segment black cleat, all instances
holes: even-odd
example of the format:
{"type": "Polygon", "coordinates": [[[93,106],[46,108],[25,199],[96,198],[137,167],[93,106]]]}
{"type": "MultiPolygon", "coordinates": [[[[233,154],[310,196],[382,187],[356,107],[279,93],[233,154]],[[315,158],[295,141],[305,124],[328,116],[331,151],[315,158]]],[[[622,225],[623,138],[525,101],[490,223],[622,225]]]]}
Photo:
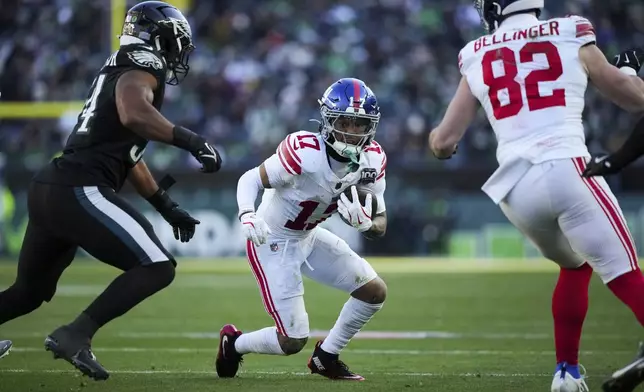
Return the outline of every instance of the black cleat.
{"type": "Polygon", "coordinates": [[[644,343],[640,343],[638,353],[634,361],[628,365],[618,370],[612,375],[611,379],[607,380],[602,386],[602,390],[605,392],[631,392],[644,381],[644,343]]]}
{"type": "Polygon", "coordinates": [[[0,341],[0,358],[2,358],[8,355],[12,347],[12,342],[9,340],[2,340],[4,341],[0,341]]]}
{"type": "Polygon", "coordinates": [[[308,367],[312,373],[321,375],[329,379],[338,380],[365,381],[364,377],[361,376],[350,371],[347,365],[339,359],[339,356],[325,352],[321,347],[322,341],[317,341],[314,351],[308,362],[308,367]]]}
{"type": "Polygon", "coordinates": [[[241,331],[237,330],[235,326],[231,324],[228,324],[223,326],[220,332],[220,339],[218,352],[215,365],[218,376],[222,378],[231,378],[235,376],[243,360],[242,355],[237,352],[235,348],[235,342],[242,333],[241,331]]]}
{"type": "Polygon", "coordinates": [[[108,380],[109,374],[97,360],[91,349],[89,339],[79,336],[66,325],[57,329],[45,339],[45,349],[52,352],[55,359],[62,358],[71,364],[85,375],[95,380],[108,380]]]}

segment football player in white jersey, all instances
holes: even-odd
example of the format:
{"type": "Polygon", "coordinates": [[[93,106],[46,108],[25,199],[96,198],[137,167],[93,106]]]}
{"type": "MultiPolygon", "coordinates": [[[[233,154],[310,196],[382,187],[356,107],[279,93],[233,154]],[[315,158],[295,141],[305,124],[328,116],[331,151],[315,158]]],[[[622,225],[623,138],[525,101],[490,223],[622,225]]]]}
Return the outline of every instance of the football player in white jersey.
{"type": "Polygon", "coordinates": [[[475,4],[489,33],[465,45],[458,56],[462,79],[441,123],[430,133],[430,146],[435,156],[447,160],[456,150],[457,144],[474,118],[479,106],[483,106],[498,140],[497,159],[500,166],[482,188],[502,210],[511,222],[532,241],[545,257],[556,262],[562,268],[552,301],[557,362],[551,391],[587,391],[578,367],[578,352],[582,327],[588,308],[588,288],[593,269],[620,300],[632,309],[640,322],[644,324],[644,277],[640,271],[634,243],[616,199],[603,178],[582,178],[589,156],[585,145],[582,116],[588,79],[605,95],[626,110],[637,112],[644,110],[644,82],[635,76],[630,68],[621,70],[611,65],[596,46],[594,28],[587,19],[577,16],[540,21],[538,17],[544,5],[544,0],[477,0],[475,4]]]}
{"type": "Polygon", "coordinates": [[[265,308],[274,321],[275,326],[244,334],[229,323],[221,329],[216,368],[219,377],[232,377],[236,374],[243,355],[250,353],[290,355],[300,352],[307,342],[309,335],[309,320],[303,297],[304,292],[302,275],[351,294],[327,338],[317,343],[308,363],[310,371],[332,379],[363,380],[361,376],[350,371],[339,358],[339,353],[383,305],[387,290],[386,285],[367,261],[355,253],[344,240],[317,225],[338,211],[345,220],[367,237],[374,238],[384,235],[387,223],[384,200],[386,156],[379,144],[373,140],[380,116],[376,95],[360,79],[344,78],[330,86],[319,101],[322,120],[319,133],[300,131],[288,135],[273,154],[259,166],[248,171],[239,179],[237,193],[240,220],[247,239],[247,255],[260,290],[265,308]],[[356,184],[369,190],[363,206],[357,196],[356,184]],[[264,192],[259,208],[255,212],[255,199],[262,188],[264,192]],[[343,193],[348,187],[352,193],[352,202],[343,193]],[[377,200],[377,210],[372,212],[372,197],[377,200]]]}

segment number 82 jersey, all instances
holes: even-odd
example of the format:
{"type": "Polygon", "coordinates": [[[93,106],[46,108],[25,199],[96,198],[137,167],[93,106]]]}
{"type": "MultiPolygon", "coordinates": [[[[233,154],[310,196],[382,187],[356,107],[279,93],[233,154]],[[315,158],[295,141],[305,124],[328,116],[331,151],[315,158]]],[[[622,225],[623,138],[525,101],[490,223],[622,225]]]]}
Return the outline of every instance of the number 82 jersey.
{"type": "Polygon", "coordinates": [[[474,96],[480,101],[494,130],[498,141],[497,157],[499,165],[518,157],[537,163],[552,159],[556,159],[589,156],[585,143],[582,119],[588,76],[579,58],[579,51],[581,47],[595,42],[595,33],[592,25],[587,19],[576,16],[539,21],[536,17],[529,15],[516,15],[507,20],[492,34],[484,36],[467,44],[459,53],[459,69],[466,79],[474,96]]]}
{"type": "Polygon", "coordinates": [[[160,111],[164,96],[167,65],[162,56],[149,45],[137,44],[123,46],[109,57],[92,83],[85,104],[78,117],[77,123],[67,141],[61,156],[55,159],[34,177],[37,182],[52,183],[75,186],[107,186],[117,191],[122,187],[129,171],[141,158],[148,141],[124,126],[121,122],[117,108],[115,91],[118,78],[124,73],[131,70],[139,70],[152,74],[157,80],[157,87],[154,93],[153,106],[160,111]]]}

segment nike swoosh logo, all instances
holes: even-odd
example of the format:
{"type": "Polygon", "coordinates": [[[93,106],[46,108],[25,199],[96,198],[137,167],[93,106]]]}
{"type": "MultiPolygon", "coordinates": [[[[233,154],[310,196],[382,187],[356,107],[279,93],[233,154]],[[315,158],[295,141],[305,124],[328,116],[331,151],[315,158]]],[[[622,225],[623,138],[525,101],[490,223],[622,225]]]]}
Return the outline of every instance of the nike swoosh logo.
{"type": "Polygon", "coordinates": [[[225,352],[228,339],[227,335],[224,335],[222,339],[222,355],[225,359],[226,355],[226,352],[225,352]]]}
{"type": "Polygon", "coordinates": [[[632,369],[640,367],[644,365],[644,358],[640,358],[629,365],[613,373],[612,377],[615,378],[619,378],[632,369]]]}

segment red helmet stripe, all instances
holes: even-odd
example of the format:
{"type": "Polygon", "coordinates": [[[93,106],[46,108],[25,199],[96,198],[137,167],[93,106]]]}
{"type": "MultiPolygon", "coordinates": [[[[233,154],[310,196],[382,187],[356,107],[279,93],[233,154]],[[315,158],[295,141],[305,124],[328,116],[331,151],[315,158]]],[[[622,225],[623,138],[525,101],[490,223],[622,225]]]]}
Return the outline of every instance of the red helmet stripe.
{"type": "Polygon", "coordinates": [[[357,112],[360,107],[361,103],[360,94],[360,84],[355,79],[353,82],[353,106],[356,112],[357,112]]]}

